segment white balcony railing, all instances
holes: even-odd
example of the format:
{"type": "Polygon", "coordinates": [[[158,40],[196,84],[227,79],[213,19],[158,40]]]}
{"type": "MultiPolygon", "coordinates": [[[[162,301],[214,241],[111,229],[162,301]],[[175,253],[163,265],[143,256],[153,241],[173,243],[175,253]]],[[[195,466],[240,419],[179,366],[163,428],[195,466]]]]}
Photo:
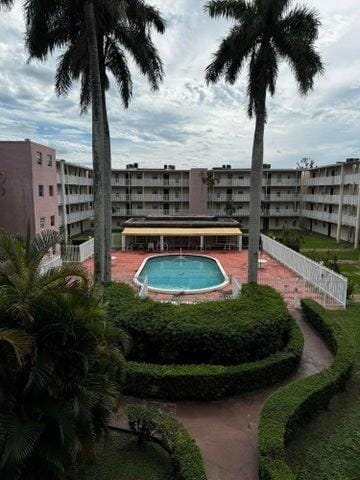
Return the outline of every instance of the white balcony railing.
{"type": "Polygon", "coordinates": [[[337,224],[338,222],[338,214],[326,212],[322,212],[314,210],[303,210],[302,212],[302,216],[304,217],[313,219],[321,221],[333,223],[337,224]]]}
{"type": "Polygon", "coordinates": [[[340,185],[341,183],[341,177],[340,175],[338,176],[327,176],[329,177],[323,176],[312,178],[308,178],[305,182],[306,184],[310,186],[327,185],[340,185]]]}
{"type": "Polygon", "coordinates": [[[335,204],[339,204],[340,200],[340,196],[338,195],[314,194],[307,194],[303,197],[305,201],[312,203],[320,203],[335,204]]]}
{"type": "Polygon", "coordinates": [[[343,202],[344,205],[348,205],[357,206],[358,202],[358,194],[354,195],[344,195],[343,202]]]}
{"type": "Polygon", "coordinates": [[[289,208],[287,209],[276,209],[270,208],[268,212],[268,215],[271,217],[297,217],[300,215],[300,211],[296,209],[289,208]]]}
{"type": "Polygon", "coordinates": [[[358,174],[349,174],[345,175],[344,179],[344,183],[347,184],[355,184],[359,185],[360,183],[360,173],[356,173],[358,174]]]}
{"type": "Polygon", "coordinates": [[[93,218],[94,214],[94,210],[92,209],[83,211],[76,212],[72,212],[68,214],[67,215],[67,219],[68,223],[74,223],[80,221],[82,221],[88,219],[93,218]]]}
{"type": "Polygon", "coordinates": [[[344,215],[342,215],[342,224],[349,226],[355,227],[356,225],[357,220],[356,216],[344,215]]]}
{"type": "Polygon", "coordinates": [[[93,178],[88,177],[84,177],[73,175],[65,175],[65,184],[70,185],[86,185],[90,186],[93,185],[93,178]]]}

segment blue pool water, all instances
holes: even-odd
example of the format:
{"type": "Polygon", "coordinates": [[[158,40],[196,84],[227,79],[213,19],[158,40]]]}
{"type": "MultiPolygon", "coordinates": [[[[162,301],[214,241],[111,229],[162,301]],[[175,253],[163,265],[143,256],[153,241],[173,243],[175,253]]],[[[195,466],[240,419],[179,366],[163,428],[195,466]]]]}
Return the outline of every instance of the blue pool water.
{"type": "Polygon", "coordinates": [[[210,258],[193,255],[161,256],[148,259],[140,273],[138,279],[142,284],[146,276],[149,288],[153,288],[161,290],[179,291],[180,292],[215,288],[225,282],[226,278],[221,271],[216,261],[210,258]]]}

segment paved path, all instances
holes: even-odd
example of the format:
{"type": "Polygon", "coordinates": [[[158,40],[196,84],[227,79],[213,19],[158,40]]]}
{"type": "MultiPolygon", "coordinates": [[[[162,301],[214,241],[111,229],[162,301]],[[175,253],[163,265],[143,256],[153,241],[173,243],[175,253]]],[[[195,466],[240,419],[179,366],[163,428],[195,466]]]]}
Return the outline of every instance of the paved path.
{"type": "MultiPolygon", "coordinates": [[[[246,394],[223,401],[207,403],[185,402],[178,402],[176,406],[176,413],[178,417],[196,440],[201,449],[208,473],[208,480],[258,480],[257,467],[257,430],[260,412],[265,401],[273,391],[279,388],[279,384],[261,392],[246,394]]],[[[299,379],[318,372],[332,364],[333,357],[328,348],[314,330],[304,322],[299,312],[292,312],[303,332],[305,339],[304,354],[298,371],[290,380],[299,379]]]]}
{"type": "MultiPolygon", "coordinates": [[[[150,402],[176,415],[195,439],[202,452],[208,475],[208,480],[257,480],[257,430],[260,412],[265,401],[273,391],[279,388],[279,383],[271,388],[258,392],[246,394],[215,402],[181,402],[164,404],[160,402],[150,402]]],[[[304,353],[298,371],[284,383],[314,374],[329,366],[333,360],[332,354],[318,335],[302,318],[301,313],[293,311],[292,314],[298,323],[304,334],[305,340],[304,353]]],[[[119,415],[114,421],[114,425],[123,426],[124,417],[119,411],[119,415]]]]}

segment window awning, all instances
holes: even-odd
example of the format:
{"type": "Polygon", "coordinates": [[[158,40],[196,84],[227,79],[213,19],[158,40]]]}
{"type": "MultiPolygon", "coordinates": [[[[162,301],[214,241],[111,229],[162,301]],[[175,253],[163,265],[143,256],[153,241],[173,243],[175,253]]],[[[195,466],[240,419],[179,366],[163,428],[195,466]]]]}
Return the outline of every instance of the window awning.
{"type": "Polygon", "coordinates": [[[136,228],[126,227],[122,233],[125,236],[161,237],[159,236],[168,237],[198,237],[202,236],[206,237],[213,236],[238,236],[243,234],[239,228],[168,228],[160,228],[140,227],[136,228]]]}

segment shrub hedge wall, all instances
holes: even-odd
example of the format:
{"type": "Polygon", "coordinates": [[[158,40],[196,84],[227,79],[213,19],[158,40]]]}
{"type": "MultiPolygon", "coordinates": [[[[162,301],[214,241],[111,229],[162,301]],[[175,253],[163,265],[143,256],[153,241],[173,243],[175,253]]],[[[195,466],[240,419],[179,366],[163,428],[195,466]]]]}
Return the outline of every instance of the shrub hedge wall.
{"type": "Polygon", "coordinates": [[[290,340],[284,350],[272,355],[265,359],[233,366],[201,365],[160,365],[147,363],[129,362],[125,389],[125,393],[139,397],[148,398],[160,398],[170,400],[190,399],[207,400],[215,400],[238,393],[250,391],[273,384],[284,379],[297,368],[302,354],[303,346],[303,336],[295,321],[291,320],[290,340]]]}
{"type": "Polygon", "coordinates": [[[136,297],[132,289],[126,285],[110,285],[105,292],[108,314],[116,325],[126,330],[134,340],[129,359],[139,362],[166,364],[195,364],[234,365],[263,359],[282,349],[289,341],[291,318],[282,297],[270,287],[251,285],[244,286],[241,297],[236,300],[206,302],[193,305],[175,305],[156,302],[149,299],[143,300],[136,297]]]}
{"type": "Polygon", "coordinates": [[[346,331],[337,323],[332,323],[324,309],[314,301],[304,300],[301,305],[306,318],[322,336],[336,356],[333,365],[322,372],[286,386],[273,394],[266,402],[261,414],[259,429],[259,450],[260,454],[259,469],[260,480],[294,480],[296,476],[286,462],[286,445],[294,436],[298,428],[305,423],[317,412],[322,409],[326,409],[333,395],[343,389],[350,375],[354,359],[354,346],[346,331]]]}
{"type": "Polygon", "coordinates": [[[155,441],[161,445],[170,455],[177,480],[206,480],[207,478],[203,462],[200,451],[195,442],[186,430],[176,419],[156,408],[139,405],[130,405],[127,410],[130,428],[138,437],[140,441],[155,441]]]}

